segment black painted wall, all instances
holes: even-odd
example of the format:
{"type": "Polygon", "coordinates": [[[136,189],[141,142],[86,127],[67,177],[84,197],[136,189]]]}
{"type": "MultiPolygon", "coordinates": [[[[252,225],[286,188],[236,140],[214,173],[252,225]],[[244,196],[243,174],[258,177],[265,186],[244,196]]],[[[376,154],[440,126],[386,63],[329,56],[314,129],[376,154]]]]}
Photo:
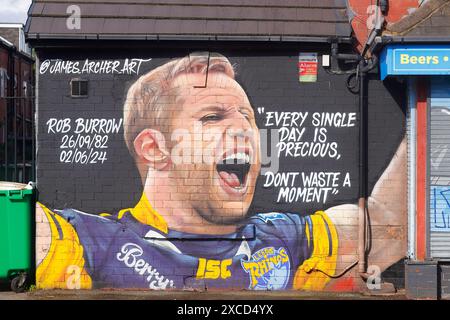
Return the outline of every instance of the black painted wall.
{"type": "MultiPolygon", "coordinates": [[[[122,208],[133,206],[139,198],[142,190],[139,175],[124,143],[122,131],[108,137],[107,160],[102,164],[68,164],[60,162],[61,143],[63,134],[49,134],[47,122],[50,118],[69,118],[73,121],[77,118],[122,118],[123,105],[128,88],[139,76],[173,58],[181,57],[200,48],[189,49],[170,49],[144,48],[100,50],[47,50],[38,52],[41,65],[46,60],[58,59],[83,62],[87,60],[121,60],[128,58],[153,59],[149,62],[142,64],[139,75],[97,74],[52,74],[48,71],[39,75],[38,109],[37,176],[39,200],[51,208],[63,208],[70,207],[92,213],[116,212],[122,208]],[[85,98],[70,98],[70,80],[74,78],[89,79],[89,96],[85,98]]],[[[246,91],[255,110],[262,107],[266,111],[286,111],[330,112],[358,113],[358,97],[346,88],[347,75],[332,75],[320,66],[320,53],[327,53],[327,48],[313,46],[271,50],[264,48],[239,49],[233,50],[225,46],[205,48],[226,55],[235,67],[238,81],[246,91]],[[319,52],[318,80],[314,83],[298,83],[298,52],[319,52]]],[[[349,173],[352,187],[339,188],[338,193],[330,195],[325,204],[314,202],[276,203],[277,190],[263,187],[264,177],[260,177],[252,208],[252,212],[283,211],[306,213],[344,203],[356,203],[358,196],[358,133],[358,121],[353,128],[329,128],[327,135],[329,141],[336,141],[341,156],[339,160],[326,158],[280,158],[280,171],[323,171],[349,173]]],[[[393,80],[380,82],[374,74],[369,81],[369,170],[369,192],[388,163],[404,134],[405,126],[405,92],[404,85],[393,80]]],[[[259,128],[264,129],[265,116],[255,111],[259,128]]],[[[306,131],[304,140],[311,141],[313,129],[306,131]]]]}

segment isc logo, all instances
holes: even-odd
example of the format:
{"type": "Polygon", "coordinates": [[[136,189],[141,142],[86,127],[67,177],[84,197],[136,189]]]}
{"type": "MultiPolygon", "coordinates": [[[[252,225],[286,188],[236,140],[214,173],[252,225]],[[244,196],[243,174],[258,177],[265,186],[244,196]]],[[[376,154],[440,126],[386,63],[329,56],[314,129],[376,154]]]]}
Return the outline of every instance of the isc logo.
{"type": "Polygon", "coordinates": [[[199,260],[199,264],[196,277],[199,279],[226,279],[231,277],[231,271],[227,269],[232,263],[232,259],[220,260],[209,260],[201,258],[199,260]]]}

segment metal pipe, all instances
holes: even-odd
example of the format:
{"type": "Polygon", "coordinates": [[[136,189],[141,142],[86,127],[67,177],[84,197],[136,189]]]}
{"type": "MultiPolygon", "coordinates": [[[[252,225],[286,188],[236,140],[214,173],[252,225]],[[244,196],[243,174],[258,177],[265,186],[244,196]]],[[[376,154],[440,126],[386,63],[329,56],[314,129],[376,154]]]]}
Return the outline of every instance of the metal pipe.
{"type": "MultiPolygon", "coordinates": [[[[7,99],[6,106],[7,106],[6,111],[6,133],[5,138],[6,136],[5,147],[5,179],[6,181],[10,180],[14,181],[15,177],[15,171],[13,176],[11,180],[8,175],[10,171],[9,158],[9,154],[8,150],[10,143],[10,139],[12,136],[9,132],[11,129],[9,125],[9,121],[11,117],[11,113],[15,108],[15,104],[14,99],[7,99]]],[[[14,77],[15,57],[13,51],[16,47],[11,47],[13,48],[9,48],[8,55],[8,76],[9,78],[7,84],[8,87],[7,92],[7,97],[12,97],[15,95],[14,90],[14,77]]],[[[11,125],[15,133],[15,111],[14,114],[14,118],[12,122],[11,120],[11,125]]]]}
{"type": "MultiPolygon", "coordinates": [[[[10,106],[10,100],[6,98],[5,99],[5,128],[4,135],[5,139],[4,150],[5,157],[4,168],[4,180],[7,181],[8,179],[8,143],[9,135],[8,114],[10,106]]],[[[8,50],[7,73],[7,84],[6,97],[9,97],[11,94],[11,85],[10,78],[11,66],[12,54],[10,50],[8,50]]]]}
{"type": "Polygon", "coordinates": [[[360,116],[359,139],[359,190],[358,213],[358,261],[359,259],[358,270],[361,273],[365,273],[366,269],[366,213],[367,183],[366,173],[367,171],[367,161],[366,154],[367,142],[366,144],[367,137],[366,130],[367,132],[366,119],[366,72],[364,64],[364,60],[362,60],[360,64],[359,72],[359,108],[360,116]]]}
{"type": "Polygon", "coordinates": [[[407,254],[410,259],[415,260],[415,250],[416,228],[415,224],[416,220],[415,212],[416,208],[416,135],[416,103],[417,99],[416,94],[416,83],[415,79],[411,78],[408,81],[408,115],[407,119],[408,123],[408,132],[407,136],[408,146],[408,152],[409,156],[408,161],[408,174],[409,178],[408,191],[408,252],[407,254]]]}
{"type": "Polygon", "coordinates": [[[362,60],[362,57],[360,55],[354,54],[345,54],[339,53],[332,56],[339,60],[343,60],[358,61],[362,60]]]}
{"type": "MultiPolygon", "coordinates": [[[[18,134],[17,136],[18,131],[17,120],[17,107],[16,98],[12,98],[14,111],[13,125],[14,131],[14,174],[13,181],[18,181],[17,166],[17,142],[18,134]]],[[[13,91],[14,92],[13,96],[16,97],[17,95],[17,91],[19,84],[18,85],[19,80],[19,76],[17,75],[16,77],[16,56],[14,56],[13,69],[14,86],[13,91]]]]}
{"type": "Polygon", "coordinates": [[[32,176],[31,180],[34,182],[37,182],[36,173],[36,153],[37,147],[36,149],[37,129],[37,112],[36,114],[38,103],[38,95],[39,73],[38,71],[40,66],[40,61],[38,56],[36,54],[36,59],[35,72],[31,74],[34,76],[34,81],[32,81],[33,85],[31,87],[31,103],[32,115],[31,114],[32,127],[32,176]]]}
{"type": "Polygon", "coordinates": [[[358,259],[359,261],[358,270],[361,276],[366,277],[367,261],[367,257],[366,244],[368,227],[367,223],[368,197],[368,130],[367,126],[368,118],[368,104],[367,95],[368,89],[367,74],[378,65],[378,56],[373,56],[367,63],[364,59],[360,61],[358,70],[359,84],[359,105],[360,119],[359,142],[359,190],[358,213],[358,259]]]}
{"type": "MultiPolygon", "coordinates": [[[[26,176],[26,129],[25,131],[26,125],[25,119],[26,109],[26,105],[27,101],[26,98],[24,99],[20,99],[22,107],[22,172],[22,183],[26,183],[29,182],[25,180],[26,176]]],[[[21,86],[22,90],[22,96],[24,92],[23,87],[23,86],[21,86]]],[[[23,75],[22,69],[21,71],[21,75],[23,75]]],[[[21,79],[22,84],[23,84],[23,80],[21,79]]]]}

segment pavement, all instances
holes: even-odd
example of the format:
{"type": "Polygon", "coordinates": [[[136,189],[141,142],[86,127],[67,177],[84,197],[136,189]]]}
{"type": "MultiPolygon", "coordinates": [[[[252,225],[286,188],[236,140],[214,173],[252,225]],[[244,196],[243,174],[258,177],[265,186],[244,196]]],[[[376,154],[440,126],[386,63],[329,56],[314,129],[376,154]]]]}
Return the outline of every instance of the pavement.
{"type": "Polygon", "coordinates": [[[97,290],[33,290],[23,293],[15,293],[10,291],[6,288],[0,288],[0,300],[405,300],[406,298],[404,291],[400,291],[394,294],[374,295],[355,293],[339,293],[317,292],[283,291],[284,292],[272,291],[259,292],[251,291],[170,291],[126,290],[107,289],[97,290]]]}

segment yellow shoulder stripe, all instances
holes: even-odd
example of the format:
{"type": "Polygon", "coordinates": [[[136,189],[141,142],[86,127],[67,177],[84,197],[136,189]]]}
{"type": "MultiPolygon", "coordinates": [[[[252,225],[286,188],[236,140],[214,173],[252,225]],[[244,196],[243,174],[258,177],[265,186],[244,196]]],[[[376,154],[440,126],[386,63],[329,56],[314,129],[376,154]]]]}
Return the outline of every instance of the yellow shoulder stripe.
{"type": "Polygon", "coordinates": [[[49,222],[51,231],[51,242],[49,251],[44,259],[37,268],[36,273],[36,279],[37,287],[41,289],[59,288],[60,289],[90,289],[92,286],[92,280],[84,268],[85,262],[83,255],[84,251],[77,234],[73,227],[64,219],[47,208],[42,204],[38,202],[38,204],[43,210],[49,222]]]}
{"type": "Polygon", "coordinates": [[[310,229],[309,231],[310,227],[310,226],[308,222],[306,222],[305,229],[305,234],[307,239],[308,249],[311,245],[311,240],[310,229]]]}
{"type": "Polygon", "coordinates": [[[300,290],[322,290],[330,280],[329,276],[333,276],[336,270],[338,243],[338,238],[336,228],[325,212],[319,211],[310,217],[312,225],[312,235],[306,225],[306,236],[309,244],[312,240],[313,248],[311,256],[299,267],[295,275],[293,288],[300,290]]]}
{"type": "Polygon", "coordinates": [[[103,217],[107,217],[112,215],[108,213],[107,213],[100,213],[99,215],[103,217]]]}
{"type": "Polygon", "coordinates": [[[152,207],[145,194],[143,192],[141,199],[135,207],[131,209],[125,209],[120,211],[118,217],[120,220],[125,212],[130,211],[134,218],[143,224],[151,226],[161,231],[161,232],[168,233],[168,227],[167,223],[163,217],[152,207]]]}

